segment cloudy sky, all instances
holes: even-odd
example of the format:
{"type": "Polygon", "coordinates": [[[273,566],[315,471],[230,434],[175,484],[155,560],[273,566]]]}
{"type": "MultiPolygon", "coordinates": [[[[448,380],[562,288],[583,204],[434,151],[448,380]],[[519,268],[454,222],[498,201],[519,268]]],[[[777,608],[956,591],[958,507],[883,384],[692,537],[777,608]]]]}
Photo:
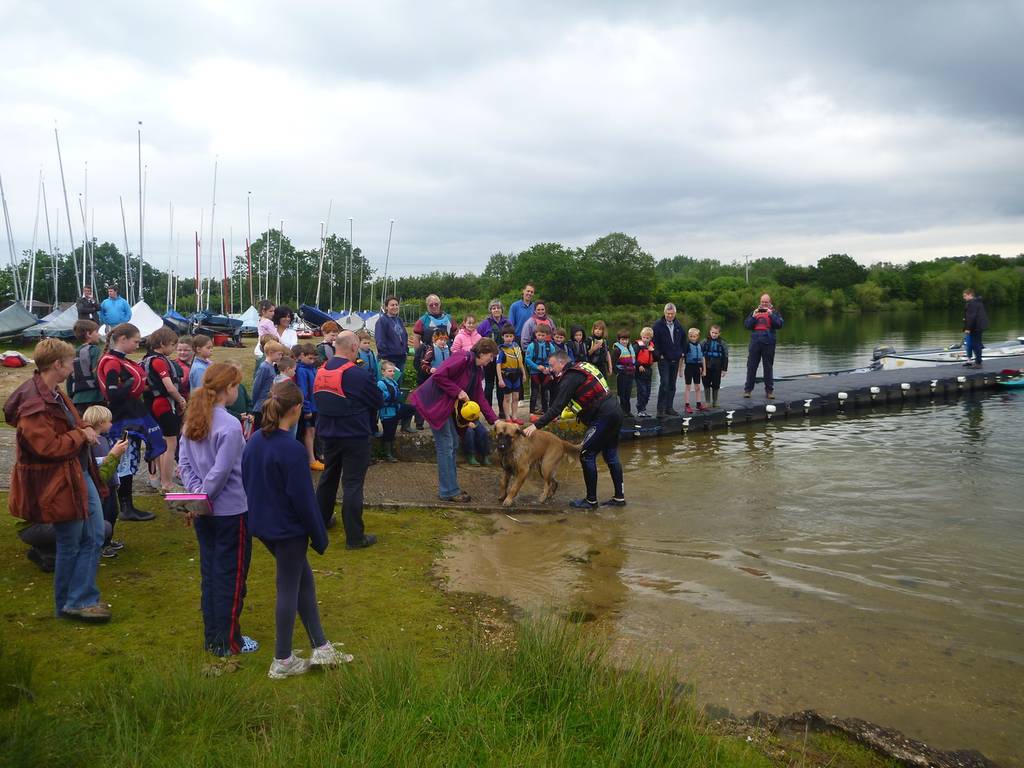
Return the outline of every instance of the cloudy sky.
{"type": "Polygon", "coordinates": [[[1024,4],[1021,0],[808,2],[340,2],[72,3],[0,1],[0,167],[18,248],[31,244],[40,168],[45,178],[51,221],[61,211],[61,240],[67,239],[53,129],[59,126],[75,236],[82,236],[78,202],[88,161],[88,199],[98,239],[123,242],[118,195],[125,197],[130,242],[138,240],[136,128],[141,119],[143,162],[148,164],[145,253],[159,267],[180,247],[186,259],[202,215],[208,243],[215,157],[219,165],[214,233],[241,245],[247,227],[246,198],[250,191],[254,236],[272,219],[301,247],[315,247],[332,199],[331,229],[346,234],[352,216],[356,242],[374,263],[382,263],[390,218],[395,218],[392,271],[480,270],[490,254],[548,241],[581,246],[610,231],[633,233],[656,258],[684,254],[730,260],[747,253],[809,263],[830,252],[847,252],[864,263],[982,252],[1024,252],[1024,4]],[[173,238],[167,210],[175,203],[173,238]]]}

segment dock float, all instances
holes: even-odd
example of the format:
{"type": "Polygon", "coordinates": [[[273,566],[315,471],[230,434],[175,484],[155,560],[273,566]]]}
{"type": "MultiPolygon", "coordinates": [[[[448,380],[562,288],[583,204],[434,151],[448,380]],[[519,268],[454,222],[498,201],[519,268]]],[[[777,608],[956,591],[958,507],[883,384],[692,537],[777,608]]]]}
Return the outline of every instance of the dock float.
{"type": "MultiPolygon", "coordinates": [[[[954,398],[997,388],[998,380],[1006,378],[1000,371],[1024,369],[1024,354],[984,361],[981,368],[968,368],[955,364],[853,373],[824,374],[776,379],[773,400],[766,399],[762,382],[757,384],[750,398],[744,398],[742,386],[723,387],[719,393],[719,406],[687,415],[647,418],[626,417],[621,428],[621,437],[644,438],[720,429],[751,423],[862,410],[889,405],[954,398]]],[[[677,387],[675,408],[682,413],[682,381],[677,387]]],[[[741,378],[744,373],[738,370],[731,374],[741,378]]],[[[652,400],[657,398],[656,388],[652,388],[652,400]]]]}

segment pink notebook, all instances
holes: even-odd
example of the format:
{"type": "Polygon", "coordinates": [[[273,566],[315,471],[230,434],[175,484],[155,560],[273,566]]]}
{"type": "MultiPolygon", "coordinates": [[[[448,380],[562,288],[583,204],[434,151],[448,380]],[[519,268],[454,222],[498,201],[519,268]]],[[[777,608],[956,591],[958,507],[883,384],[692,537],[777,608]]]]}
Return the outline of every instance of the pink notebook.
{"type": "Polygon", "coordinates": [[[195,513],[196,514],[212,514],[212,506],[209,501],[207,494],[199,493],[189,493],[166,493],[164,497],[166,503],[177,509],[195,513]]]}

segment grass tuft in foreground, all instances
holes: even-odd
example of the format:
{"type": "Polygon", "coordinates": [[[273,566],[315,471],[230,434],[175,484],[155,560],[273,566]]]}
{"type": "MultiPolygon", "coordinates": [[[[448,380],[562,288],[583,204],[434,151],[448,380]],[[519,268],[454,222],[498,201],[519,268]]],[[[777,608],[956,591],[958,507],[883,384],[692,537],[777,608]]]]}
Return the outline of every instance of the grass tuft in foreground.
{"type": "MultiPolygon", "coordinates": [[[[359,662],[320,675],[316,685],[299,686],[295,680],[259,687],[244,675],[203,676],[202,665],[182,656],[151,668],[114,664],[114,673],[92,689],[78,691],[74,704],[49,713],[28,694],[5,698],[0,719],[0,761],[10,765],[205,766],[331,766],[423,766],[594,765],[753,766],[769,764],[761,754],[739,741],[711,733],[689,701],[673,698],[670,679],[645,671],[618,672],[605,662],[602,647],[566,626],[528,623],[519,627],[514,648],[504,651],[471,642],[460,645],[451,663],[438,670],[406,648],[383,648],[359,662]]],[[[15,683],[31,691],[30,667],[0,661],[1,685],[15,683]]]]}

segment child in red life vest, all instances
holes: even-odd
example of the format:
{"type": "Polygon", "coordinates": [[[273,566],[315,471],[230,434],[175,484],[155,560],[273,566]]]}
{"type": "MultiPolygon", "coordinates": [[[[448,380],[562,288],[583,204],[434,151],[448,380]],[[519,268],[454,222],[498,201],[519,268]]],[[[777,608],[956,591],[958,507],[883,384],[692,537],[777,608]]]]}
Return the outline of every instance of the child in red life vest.
{"type": "Polygon", "coordinates": [[[650,396],[653,370],[660,356],[656,351],[653,341],[653,328],[645,327],[641,330],[640,339],[637,343],[636,361],[637,367],[635,378],[637,393],[636,398],[637,416],[643,418],[650,417],[646,410],[650,396]]]}
{"type": "Polygon", "coordinates": [[[630,340],[629,330],[623,329],[617,333],[617,340],[611,351],[611,358],[613,367],[616,373],[616,387],[619,400],[624,416],[632,416],[630,402],[637,366],[636,362],[637,348],[630,340]]]}
{"type": "Polygon", "coordinates": [[[186,403],[185,397],[180,393],[181,370],[169,356],[175,353],[178,342],[177,334],[165,325],[150,334],[149,341],[150,353],[143,359],[143,366],[146,372],[147,387],[145,399],[150,411],[160,428],[168,449],[158,460],[160,489],[165,493],[174,489],[176,447],[186,403]]]}

